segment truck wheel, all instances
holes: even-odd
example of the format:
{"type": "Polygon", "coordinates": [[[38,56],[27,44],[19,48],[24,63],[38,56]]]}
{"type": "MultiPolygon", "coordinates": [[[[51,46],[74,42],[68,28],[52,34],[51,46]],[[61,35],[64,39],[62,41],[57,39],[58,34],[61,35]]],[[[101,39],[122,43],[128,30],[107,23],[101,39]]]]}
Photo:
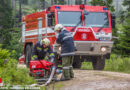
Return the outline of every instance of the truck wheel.
{"type": "Polygon", "coordinates": [[[80,69],[81,67],[81,62],[82,64],[80,57],[81,56],[74,56],[73,67],[73,68],[77,68],[80,69]]]}
{"type": "Polygon", "coordinates": [[[27,67],[29,67],[29,63],[31,59],[32,48],[31,45],[28,44],[26,47],[26,51],[25,54],[26,52],[25,57],[25,62],[27,67]]]}
{"type": "Polygon", "coordinates": [[[94,59],[96,60],[92,60],[93,69],[96,70],[104,70],[105,64],[105,57],[102,57],[100,56],[96,58],[94,59]]]}

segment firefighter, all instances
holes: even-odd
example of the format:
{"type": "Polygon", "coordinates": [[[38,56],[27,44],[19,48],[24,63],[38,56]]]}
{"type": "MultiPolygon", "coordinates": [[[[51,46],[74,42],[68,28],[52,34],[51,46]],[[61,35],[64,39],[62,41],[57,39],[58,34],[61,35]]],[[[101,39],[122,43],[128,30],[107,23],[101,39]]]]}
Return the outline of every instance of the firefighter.
{"type": "Polygon", "coordinates": [[[54,54],[52,48],[51,50],[50,41],[48,38],[44,38],[43,40],[39,41],[34,45],[33,52],[32,60],[51,60],[49,61],[54,62],[54,54]],[[49,58],[48,59],[48,57],[49,57],[49,58]]]}
{"type": "Polygon", "coordinates": [[[63,71],[63,75],[65,77],[60,80],[71,80],[69,79],[74,78],[73,68],[72,65],[75,52],[74,51],[74,43],[72,35],[72,33],[68,32],[64,27],[62,24],[57,24],[54,29],[56,33],[57,34],[59,34],[57,36],[56,43],[61,45],[61,55],[62,59],[63,71]]]}

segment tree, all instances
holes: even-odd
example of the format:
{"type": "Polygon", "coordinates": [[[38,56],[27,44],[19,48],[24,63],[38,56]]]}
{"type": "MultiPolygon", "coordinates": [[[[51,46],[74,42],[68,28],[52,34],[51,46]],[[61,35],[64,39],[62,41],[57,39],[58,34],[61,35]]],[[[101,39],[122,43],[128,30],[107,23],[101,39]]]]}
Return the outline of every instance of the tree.
{"type": "Polygon", "coordinates": [[[14,27],[13,26],[13,15],[11,5],[11,0],[1,0],[0,7],[0,43],[2,43],[4,48],[6,48],[9,44],[10,46],[11,37],[10,28],[14,27]]]}
{"type": "Polygon", "coordinates": [[[128,0],[124,0],[123,5],[127,7],[126,11],[123,13],[127,14],[124,16],[124,21],[122,22],[123,24],[122,25],[122,29],[120,31],[121,33],[119,35],[119,44],[117,44],[118,48],[120,53],[126,56],[129,56],[130,54],[130,37],[129,39],[130,35],[130,1],[128,0]]]}
{"type": "Polygon", "coordinates": [[[65,4],[65,1],[63,0],[58,0],[58,4],[63,5],[65,4]]]}
{"type": "Polygon", "coordinates": [[[78,5],[82,4],[82,0],[75,0],[75,4],[78,5]]]}
{"type": "Polygon", "coordinates": [[[130,12],[130,0],[124,0],[123,5],[126,6],[126,10],[121,10],[117,16],[119,16],[120,20],[119,21],[120,24],[124,23],[125,18],[128,16],[128,12],[130,12]]]}
{"type": "Polygon", "coordinates": [[[124,0],[123,5],[127,7],[127,11],[130,11],[130,0],[124,0]]]}
{"type": "Polygon", "coordinates": [[[19,42],[19,40],[21,36],[20,30],[18,26],[18,28],[14,27],[13,12],[11,11],[13,11],[11,7],[11,0],[1,0],[0,7],[0,44],[2,44],[2,48],[5,48],[10,50],[11,51],[15,50],[17,53],[15,53],[15,58],[19,59],[17,58],[19,57],[21,52],[23,49],[20,47],[22,47],[22,43],[19,42]]]}
{"type": "Polygon", "coordinates": [[[124,55],[128,55],[129,57],[130,53],[130,37],[129,39],[130,35],[130,12],[129,12],[127,17],[124,22],[122,31],[120,32],[122,32],[119,36],[119,44],[117,45],[119,50],[120,50],[120,53],[124,55]]]}
{"type": "Polygon", "coordinates": [[[96,5],[103,6],[107,6],[108,9],[112,11],[115,11],[113,4],[112,6],[113,0],[91,0],[90,3],[91,5],[98,6],[96,5]]]}

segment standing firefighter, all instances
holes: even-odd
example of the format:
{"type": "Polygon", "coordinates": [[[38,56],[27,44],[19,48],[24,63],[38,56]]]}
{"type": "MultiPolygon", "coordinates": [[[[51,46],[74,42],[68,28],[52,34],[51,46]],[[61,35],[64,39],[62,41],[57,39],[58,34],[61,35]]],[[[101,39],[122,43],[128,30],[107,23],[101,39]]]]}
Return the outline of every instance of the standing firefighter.
{"type": "Polygon", "coordinates": [[[42,40],[37,42],[34,46],[33,51],[32,61],[33,60],[47,60],[48,56],[50,58],[48,59],[52,62],[54,62],[54,54],[51,48],[50,44],[50,40],[47,38],[46,38],[42,40]]]}
{"type": "Polygon", "coordinates": [[[60,44],[61,46],[61,55],[62,59],[63,71],[64,78],[60,79],[63,80],[71,80],[69,79],[74,78],[73,68],[72,65],[75,52],[74,51],[74,43],[73,38],[71,33],[66,30],[63,26],[64,25],[58,24],[57,24],[54,29],[55,29],[55,32],[59,34],[57,38],[56,43],[60,44]]]}

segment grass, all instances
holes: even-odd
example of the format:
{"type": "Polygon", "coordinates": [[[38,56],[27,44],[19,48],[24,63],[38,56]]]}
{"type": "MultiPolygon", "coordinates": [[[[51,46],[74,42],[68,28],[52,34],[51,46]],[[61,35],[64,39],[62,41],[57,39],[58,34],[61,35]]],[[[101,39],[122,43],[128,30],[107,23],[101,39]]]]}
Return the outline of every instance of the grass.
{"type": "Polygon", "coordinates": [[[91,62],[84,62],[86,61],[82,62],[82,64],[81,69],[86,70],[84,69],[92,70],[93,69],[92,64],[91,62]]]}
{"type": "Polygon", "coordinates": [[[48,86],[46,86],[40,87],[40,90],[62,90],[60,89],[64,86],[63,85],[62,83],[52,83],[48,86]]]}
{"type": "Polygon", "coordinates": [[[122,57],[118,55],[112,54],[110,60],[108,60],[106,61],[106,65],[104,70],[108,71],[112,71],[121,72],[130,73],[130,57],[122,57]]]}
{"type": "MultiPolygon", "coordinates": [[[[106,64],[104,70],[107,71],[112,71],[119,72],[130,73],[130,57],[121,57],[120,55],[112,54],[111,55],[111,56],[109,60],[106,60],[106,64]]],[[[92,70],[93,68],[92,67],[92,63],[90,62],[83,62],[82,65],[81,69],[87,69],[92,70]]]]}

